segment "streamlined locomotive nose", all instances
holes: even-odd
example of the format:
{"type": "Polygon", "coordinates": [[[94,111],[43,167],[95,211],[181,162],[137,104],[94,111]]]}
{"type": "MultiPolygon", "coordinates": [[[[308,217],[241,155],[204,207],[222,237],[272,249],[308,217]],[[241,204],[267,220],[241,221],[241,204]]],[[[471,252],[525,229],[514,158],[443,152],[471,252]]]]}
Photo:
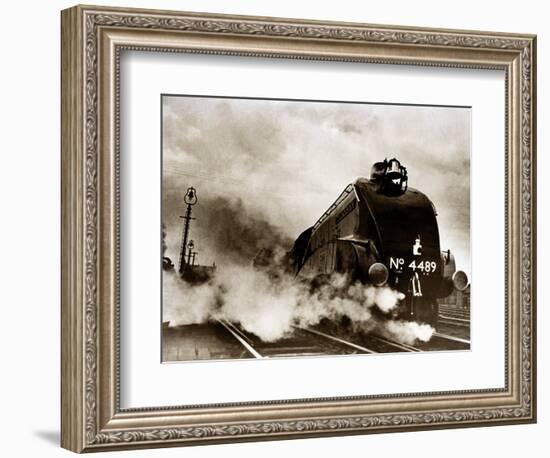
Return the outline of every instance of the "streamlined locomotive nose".
{"type": "Polygon", "coordinates": [[[454,256],[449,250],[441,253],[436,209],[426,195],[415,189],[409,189],[407,169],[394,157],[372,165],[370,179],[360,178],[345,188],[335,201],[314,224],[299,236],[293,248],[294,266],[298,275],[311,278],[327,276],[335,272],[347,274],[350,281],[358,281],[376,286],[387,286],[403,295],[399,308],[400,316],[430,323],[436,322],[438,315],[438,298],[448,297],[453,290],[464,291],[468,286],[468,276],[462,271],[456,271],[454,256]]]}

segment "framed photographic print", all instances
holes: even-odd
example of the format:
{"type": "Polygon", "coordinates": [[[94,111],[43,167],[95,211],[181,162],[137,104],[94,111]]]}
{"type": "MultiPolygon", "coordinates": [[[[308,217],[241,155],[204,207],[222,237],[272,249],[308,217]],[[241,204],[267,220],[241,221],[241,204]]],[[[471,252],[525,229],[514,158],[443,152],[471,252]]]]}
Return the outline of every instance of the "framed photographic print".
{"type": "Polygon", "coordinates": [[[197,360],[387,353],[470,349],[469,295],[470,247],[470,107],[395,105],[308,100],[259,99],[177,95],[162,95],[162,217],[163,221],[162,338],[162,362],[197,360]],[[424,192],[408,186],[409,181],[423,184],[424,192]],[[387,150],[401,158],[384,158],[387,150]],[[433,200],[446,210],[438,213],[433,200]],[[454,248],[443,250],[445,241],[454,248]]]}
{"type": "Polygon", "coordinates": [[[533,422],[536,418],[535,87],[536,38],[528,35],[82,6],[62,11],[62,447],[78,452],[533,422]]]}

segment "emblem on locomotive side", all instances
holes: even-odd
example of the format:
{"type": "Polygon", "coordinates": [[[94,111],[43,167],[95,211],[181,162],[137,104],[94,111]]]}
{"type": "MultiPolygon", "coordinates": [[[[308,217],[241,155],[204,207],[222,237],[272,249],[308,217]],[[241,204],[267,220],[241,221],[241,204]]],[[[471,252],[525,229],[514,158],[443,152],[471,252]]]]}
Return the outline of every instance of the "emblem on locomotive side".
{"type": "Polygon", "coordinates": [[[413,245],[413,255],[416,256],[421,256],[422,252],[422,247],[420,237],[420,235],[419,234],[415,240],[415,242],[413,245]]]}

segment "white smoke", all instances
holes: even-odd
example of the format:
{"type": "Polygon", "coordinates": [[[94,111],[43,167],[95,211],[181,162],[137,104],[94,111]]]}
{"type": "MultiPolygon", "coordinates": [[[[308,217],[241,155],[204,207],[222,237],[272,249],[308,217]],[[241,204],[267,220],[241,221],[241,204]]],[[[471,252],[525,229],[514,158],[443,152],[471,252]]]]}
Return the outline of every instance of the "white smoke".
{"type": "Polygon", "coordinates": [[[382,333],[400,342],[411,345],[415,343],[419,340],[423,342],[429,341],[435,331],[430,325],[411,321],[399,321],[389,320],[386,324],[384,328],[382,328],[382,333]]]}
{"type": "Polygon", "coordinates": [[[191,285],[181,280],[175,272],[163,272],[163,320],[173,326],[202,323],[222,319],[238,324],[245,330],[254,334],[264,341],[273,342],[292,334],[295,327],[313,327],[326,318],[336,323],[346,317],[350,320],[356,331],[368,333],[373,330],[401,342],[412,344],[418,340],[425,341],[429,340],[434,331],[429,325],[381,318],[373,309],[387,313],[395,309],[404,295],[388,287],[379,287],[358,283],[350,284],[346,276],[339,274],[332,275],[322,285],[312,288],[310,283],[297,281],[292,275],[280,273],[274,277],[271,273],[245,266],[234,265],[219,269],[209,282],[201,285],[191,285]]]}

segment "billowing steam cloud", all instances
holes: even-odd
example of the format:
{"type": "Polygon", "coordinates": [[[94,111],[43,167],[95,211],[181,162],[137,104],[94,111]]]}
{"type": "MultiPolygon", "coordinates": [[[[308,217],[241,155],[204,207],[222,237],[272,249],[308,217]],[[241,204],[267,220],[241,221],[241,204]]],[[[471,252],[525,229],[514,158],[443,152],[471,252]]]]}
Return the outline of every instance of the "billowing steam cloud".
{"type": "Polygon", "coordinates": [[[309,282],[298,281],[288,274],[283,274],[274,280],[270,272],[243,266],[232,266],[220,271],[210,282],[200,285],[191,285],[183,281],[174,273],[164,274],[164,320],[169,321],[171,326],[199,323],[220,319],[240,324],[243,329],[256,335],[264,341],[272,342],[291,335],[295,327],[309,327],[317,325],[325,318],[337,323],[347,317],[353,324],[355,331],[364,332],[375,331],[405,343],[414,344],[417,340],[428,341],[434,331],[429,325],[382,319],[375,309],[385,312],[393,310],[404,295],[387,287],[376,287],[357,283],[349,285],[346,276],[335,274],[322,285],[312,288],[309,282]]]}
{"type": "Polygon", "coordinates": [[[200,219],[200,224],[207,229],[207,242],[211,249],[223,256],[223,260],[227,264],[237,264],[242,265],[250,264],[251,260],[255,258],[261,250],[267,249],[272,250],[279,248],[287,249],[292,246],[292,239],[282,234],[282,231],[262,217],[258,212],[254,212],[247,208],[240,198],[229,198],[219,196],[206,200],[201,208],[200,219]]]}

